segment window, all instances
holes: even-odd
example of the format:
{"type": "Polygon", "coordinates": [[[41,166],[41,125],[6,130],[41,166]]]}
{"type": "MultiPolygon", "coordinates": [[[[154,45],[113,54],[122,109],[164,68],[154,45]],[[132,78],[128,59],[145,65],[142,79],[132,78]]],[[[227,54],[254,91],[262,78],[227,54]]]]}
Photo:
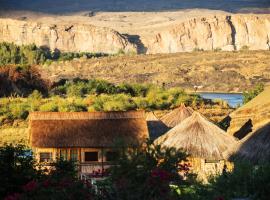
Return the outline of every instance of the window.
{"type": "Polygon", "coordinates": [[[68,150],[66,149],[60,149],[60,158],[64,160],[67,160],[68,156],[68,150]]]}
{"type": "Polygon", "coordinates": [[[98,161],[98,152],[85,152],[85,160],[86,162],[91,161],[98,161]]]}
{"type": "Polygon", "coordinates": [[[70,152],[70,157],[71,161],[75,161],[74,162],[78,161],[78,150],[76,149],[71,149],[70,152]]]}
{"type": "Polygon", "coordinates": [[[40,158],[40,162],[51,162],[52,160],[52,152],[42,152],[40,153],[39,154],[40,158]]]}
{"type": "Polygon", "coordinates": [[[106,161],[116,161],[118,159],[119,155],[119,153],[118,152],[108,151],[106,153],[106,161]]]}

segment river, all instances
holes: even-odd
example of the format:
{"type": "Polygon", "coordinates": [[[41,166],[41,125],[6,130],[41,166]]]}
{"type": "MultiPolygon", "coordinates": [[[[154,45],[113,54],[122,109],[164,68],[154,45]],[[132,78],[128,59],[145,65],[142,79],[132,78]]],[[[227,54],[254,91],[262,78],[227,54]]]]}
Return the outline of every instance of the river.
{"type": "Polygon", "coordinates": [[[211,100],[217,99],[221,99],[227,102],[230,106],[235,108],[236,107],[239,105],[242,105],[243,101],[243,94],[239,93],[199,93],[199,94],[202,98],[209,99],[213,99],[211,100]]]}

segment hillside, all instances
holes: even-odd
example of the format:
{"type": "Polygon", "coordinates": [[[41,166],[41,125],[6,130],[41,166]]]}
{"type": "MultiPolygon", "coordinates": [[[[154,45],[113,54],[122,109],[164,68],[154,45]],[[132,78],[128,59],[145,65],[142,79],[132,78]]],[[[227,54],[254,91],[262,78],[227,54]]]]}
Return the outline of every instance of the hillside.
{"type": "Polygon", "coordinates": [[[228,133],[236,136],[240,138],[240,139],[250,132],[254,132],[254,131],[270,122],[270,87],[267,87],[262,93],[246,104],[229,115],[230,118],[228,120],[229,124],[228,133]]]}
{"type": "Polygon", "coordinates": [[[130,83],[150,83],[160,85],[164,84],[167,87],[179,86],[186,89],[194,91],[194,86],[200,86],[201,91],[241,92],[252,87],[257,83],[270,83],[270,51],[251,51],[229,52],[217,52],[209,51],[207,52],[198,52],[170,54],[146,55],[114,56],[102,58],[85,59],[83,58],[70,61],[65,61],[57,62],[39,67],[42,72],[44,78],[53,81],[57,81],[61,79],[70,79],[78,77],[86,79],[103,79],[115,83],[129,82],[130,83]]]}

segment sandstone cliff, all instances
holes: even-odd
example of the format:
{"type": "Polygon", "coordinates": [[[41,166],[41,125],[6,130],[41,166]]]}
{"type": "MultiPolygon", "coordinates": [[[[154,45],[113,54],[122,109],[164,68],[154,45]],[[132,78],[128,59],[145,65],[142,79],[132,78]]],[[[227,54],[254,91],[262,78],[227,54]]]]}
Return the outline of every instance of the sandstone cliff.
{"type": "Polygon", "coordinates": [[[222,15],[220,16],[214,16],[210,18],[196,18],[177,24],[173,25],[166,30],[156,34],[153,41],[147,45],[148,53],[170,53],[192,51],[195,49],[212,50],[218,49],[230,51],[233,50],[239,50],[245,46],[252,50],[270,50],[270,19],[269,15],[263,15],[259,16],[251,15],[236,15],[228,16],[222,15]]]}
{"type": "Polygon", "coordinates": [[[140,23],[137,23],[138,27],[128,28],[130,22],[114,25],[112,19],[105,19],[105,22],[101,19],[93,25],[85,19],[79,22],[75,21],[69,23],[66,21],[51,23],[47,23],[46,19],[41,22],[36,22],[40,20],[23,21],[10,19],[0,19],[0,41],[13,42],[17,44],[25,44],[34,43],[40,46],[46,46],[52,49],[56,48],[62,51],[76,51],[80,52],[84,51],[91,52],[116,53],[121,49],[126,52],[133,52],[150,54],[163,53],[188,52],[195,49],[212,50],[216,50],[220,49],[226,51],[239,50],[245,46],[252,50],[270,50],[270,15],[252,15],[248,14],[238,15],[219,14],[217,15],[207,15],[207,17],[198,17],[188,18],[184,20],[178,20],[160,25],[158,23],[145,29],[140,29],[140,23]],[[105,27],[111,27],[107,28],[98,27],[100,23],[105,27]],[[127,26],[125,29],[121,29],[122,26],[127,26]],[[115,27],[117,31],[113,30],[115,27]]]}
{"type": "Polygon", "coordinates": [[[34,43],[39,46],[44,46],[49,48],[53,50],[56,49],[63,51],[74,52],[93,52],[112,53],[116,53],[120,50],[127,52],[136,51],[136,47],[128,42],[127,38],[122,35],[118,32],[108,28],[99,27],[90,25],[72,24],[50,24],[35,22],[17,20],[9,19],[0,19],[0,42],[13,42],[19,45],[25,44],[29,44],[34,43]]]}

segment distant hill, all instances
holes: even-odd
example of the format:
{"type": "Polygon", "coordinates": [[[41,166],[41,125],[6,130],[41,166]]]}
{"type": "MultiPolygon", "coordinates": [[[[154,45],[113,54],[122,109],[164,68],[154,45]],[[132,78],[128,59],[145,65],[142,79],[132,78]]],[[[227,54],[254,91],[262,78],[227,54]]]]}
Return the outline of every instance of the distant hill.
{"type": "Polygon", "coordinates": [[[187,9],[201,8],[208,9],[214,9],[223,10],[231,12],[236,12],[242,9],[259,8],[263,8],[270,7],[270,3],[269,0],[203,0],[205,1],[197,0],[101,0],[45,0],[1,0],[0,3],[3,10],[9,9],[14,10],[26,10],[42,12],[56,13],[77,12],[90,10],[97,11],[162,11],[166,10],[187,9]]]}

